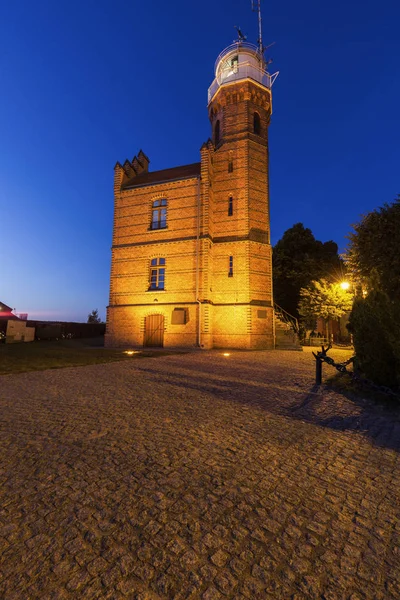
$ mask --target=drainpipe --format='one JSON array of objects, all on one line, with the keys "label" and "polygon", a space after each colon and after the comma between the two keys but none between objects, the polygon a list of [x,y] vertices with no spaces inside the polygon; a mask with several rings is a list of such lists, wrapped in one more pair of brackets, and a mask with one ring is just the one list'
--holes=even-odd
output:
[{"label": "drainpipe", "polygon": [[272,310],[273,330],[273,348],[276,349],[276,330],[275,311],[275,307],[273,289],[273,282],[272,261],[272,257],[273,249],[271,245],[271,296]]},{"label": "drainpipe", "polygon": [[197,343],[198,347],[201,347],[201,302],[199,298],[199,270],[200,248],[200,220],[201,216],[200,187],[200,176],[197,182],[197,225],[196,248],[196,301],[198,304],[198,320]]}]

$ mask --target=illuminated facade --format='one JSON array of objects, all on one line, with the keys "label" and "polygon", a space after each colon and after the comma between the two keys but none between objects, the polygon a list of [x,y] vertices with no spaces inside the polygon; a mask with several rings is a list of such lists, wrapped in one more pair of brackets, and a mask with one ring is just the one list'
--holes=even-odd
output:
[{"label": "illuminated facade", "polygon": [[271,88],[274,77],[267,72],[264,58],[257,47],[240,40],[223,51],[216,61],[215,78],[209,89],[208,108],[212,136],[201,148],[201,162],[156,172],[148,171],[149,160],[142,151],[131,161],[116,165],[114,186],[115,200],[110,296],[107,318],[106,345],[113,346],[218,347],[257,349],[274,347],[274,341],[268,171],[268,129],[271,113]]}]

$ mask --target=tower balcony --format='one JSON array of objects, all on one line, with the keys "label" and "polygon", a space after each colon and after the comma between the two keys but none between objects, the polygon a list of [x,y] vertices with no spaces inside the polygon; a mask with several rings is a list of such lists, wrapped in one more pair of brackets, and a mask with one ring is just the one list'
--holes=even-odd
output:
[{"label": "tower balcony", "polygon": [[210,102],[218,90],[221,86],[245,79],[251,79],[270,90],[279,72],[272,75],[266,70],[266,63],[257,46],[246,42],[240,41],[229,46],[221,52],[216,61],[215,66],[215,78],[208,90],[208,103]]}]

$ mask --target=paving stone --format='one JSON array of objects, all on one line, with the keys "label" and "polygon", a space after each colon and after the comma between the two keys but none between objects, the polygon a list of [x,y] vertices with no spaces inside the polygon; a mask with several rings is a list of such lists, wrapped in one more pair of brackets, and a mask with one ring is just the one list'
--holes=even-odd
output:
[{"label": "paving stone", "polygon": [[[157,600],[243,599],[396,600],[400,597],[400,418],[398,412],[361,400],[353,401],[325,386],[313,393],[314,359],[308,350],[302,353],[266,352],[234,352],[228,362],[218,351],[165,356],[152,359],[6,376],[1,378],[0,469],[0,597],[6,600],[25,598],[63,598]],[[349,355],[335,349],[332,353],[338,361]]]}]

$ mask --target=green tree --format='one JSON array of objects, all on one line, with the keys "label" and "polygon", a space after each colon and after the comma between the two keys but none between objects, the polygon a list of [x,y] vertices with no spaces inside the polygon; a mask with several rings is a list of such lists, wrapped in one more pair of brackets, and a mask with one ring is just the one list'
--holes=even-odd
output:
[{"label": "green tree", "polygon": [[[350,241],[345,259],[354,280],[359,282],[369,289],[379,289],[387,294],[390,299],[400,298],[400,195],[393,203],[387,204],[363,216],[360,222],[352,226],[354,231],[348,235]],[[371,275],[375,277],[375,281],[371,281]]]},{"label": "green tree", "polygon": [[313,280],[326,279],[339,280],[344,277],[344,269],[343,262],[338,254],[338,247],[335,242],[329,241],[324,243],[316,239],[309,228],[305,228],[302,223],[297,223],[285,232],[283,236],[277,243],[273,249],[273,275],[274,297],[275,302],[291,314],[298,317],[298,306],[300,298],[300,290],[309,286]]},{"label": "green tree", "polygon": [[102,322],[98,312],[98,309],[94,309],[88,316],[87,323],[100,323]]},{"label": "green tree", "polygon": [[329,320],[337,319],[351,310],[353,302],[353,295],[348,291],[341,288],[340,284],[336,283],[330,283],[324,279],[312,282],[311,285],[300,290],[300,300],[298,310],[306,325],[313,327],[317,318],[322,318],[325,322],[327,338],[329,334]]},{"label": "green tree", "polygon": [[370,379],[379,385],[383,385],[397,387],[400,383],[400,303],[396,301],[391,301],[385,292],[373,290],[364,298],[356,298],[349,320],[349,329],[353,334],[354,345],[358,368]]}]

